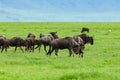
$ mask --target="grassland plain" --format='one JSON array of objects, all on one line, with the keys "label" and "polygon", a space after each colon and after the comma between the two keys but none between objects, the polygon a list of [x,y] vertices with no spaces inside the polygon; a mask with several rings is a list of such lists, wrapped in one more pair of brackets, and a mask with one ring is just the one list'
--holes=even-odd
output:
[{"label": "grassland plain", "polygon": [[[27,53],[29,52],[22,53],[18,48],[17,52],[14,52],[14,48],[10,47],[7,52],[0,53],[0,80],[120,80],[120,29],[120,23],[118,22],[108,22],[104,23],[100,22],[88,22],[90,23],[82,22],[40,22],[1,22],[0,25],[0,34],[5,35],[7,38],[11,38],[15,36],[19,36],[23,38],[27,38],[26,37],[29,32],[34,33],[39,39],[39,33],[43,33],[47,35],[52,31],[56,31],[59,33],[57,33],[60,37],[71,36],[81,34],[80,32],[82,27],[85,26],[90,28],[90,33],[87,34],[95,37],[94,38],[95,42],[93,46],[87,45],[86,46],[84,53],[84,57],[83,59],[78,57],[78,55],[77,55],[73,57],[68,57],[68,51],[66,50],[60,50],[59,52],[59,56],[57,57],[53,54],[49,57],[45,55],[45,53],[42,48],[40,54],[37,49],[36,49],[34,53]],[[111,30],[111,34],[106,34],[107,30]]]}]

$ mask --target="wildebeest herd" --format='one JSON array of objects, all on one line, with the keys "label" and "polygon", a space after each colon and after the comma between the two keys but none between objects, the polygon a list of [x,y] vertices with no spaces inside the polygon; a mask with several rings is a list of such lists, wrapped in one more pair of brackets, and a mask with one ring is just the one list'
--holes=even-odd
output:
[{"label": "wildebeest herd", "polygon": [[[10,39],[9,39],[2,35],[0,35],[0,48],[2,53],[5,50],[7,53],[7,49],[10,47],[15,47],[15,51],[17,50],[17,46],[18,48],[19,46],[23,53],[24,52],[34,52],[34,48],[35,49],[39,48],[39,53],[42,45],[44,46],[44,51],[47,53],[45,54],[50,56],[51,55],[53,51],[55,51],[55,55],[58,56],[58,53],[59,49],[68,49],[69,53],[69,56],[73,55],[74,57],[74,54],[79,54],[79,56],[83,57],[83,53],[84,53],[83,51],[85,47],[85,44],[89,43],[89,44],[93,45],[94,43],[93,37],[88,35],[84,33],[80,34],[81,35],[76,35],[72,37],[68,37],[60,38],[57,34],[57,32],[50,32],[50,35],[45,35],[41,33],[40,34],[39,39],[36,39],[36,37],[33,33],[29,33],[26,38],[27,39],[24,39],[20,37],[14,37]],[[89,28],[83,28],[81,32],[87,31],[88,32],[89,32]],[[47,46],[49,46],[49,50],[46,49]],[[23,48],[24,46],[24,50]]]}]

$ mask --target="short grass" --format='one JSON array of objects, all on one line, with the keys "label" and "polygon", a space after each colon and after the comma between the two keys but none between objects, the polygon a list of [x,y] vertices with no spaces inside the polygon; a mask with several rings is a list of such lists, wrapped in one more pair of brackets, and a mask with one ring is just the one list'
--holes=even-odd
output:
[{"label": "short grass", "polygon": [[[59,51],[59,55],[57,58],[53,53],[50,57],[46,56],[44,51],[42,47],[40,54],[36,49],[34,53],[27,53],[29,52],[24,53],[18,48],[17,52],[14,52],[14,48],[10,47],[7,52],[0,53],[0,80],[51,80],[120,80],[120,30],[120,23],[118,22],[110,23],[112,22],[106,23],[108,22],[104,23],[98,22],[99,23],[93,22],[86,23],[84,22],[56,22],[46,22],[40,23],[34,22],[36,23],[30,22],[12,22],[14,23],[7,22],[9,23],[5,22],[6,23],[1,22],[0,25],[0,34],[4,35],[8,38],[13,38],[11,37],[19,36],[23,38],[27,38],[26,37],[29,32],[34,33],[39,39],[39,33],[43,33],[47,35],[49,34],[49,32],[55,31],[59,32],[57,33],[60,37],[71,36],[81,34],[80,32],[82,27],[85,26],[90,28],[90,33],[87,34],[94,37],[95,42],[93,46],[87,45],[86,46],[84,53],[84,57],[83,59],[78,57],[78,54],[74,57],[68,57],[68,51],[66,50],[61,50]],[[106,32],[109,30],[113,31],[110,34],[106,35]]]}]

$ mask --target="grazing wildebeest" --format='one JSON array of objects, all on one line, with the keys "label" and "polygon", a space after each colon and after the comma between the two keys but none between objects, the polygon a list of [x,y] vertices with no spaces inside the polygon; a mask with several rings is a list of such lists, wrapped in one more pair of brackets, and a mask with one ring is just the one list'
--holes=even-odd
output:
[{"label": "grazing wildebeest", "polygon": [[9,40],[9,46],[14,47],[15,47],[15,52],[17,48],[17,47],[21,47],[19,48],[23,51],[21,52],[24,52],[22,48],[22,46],[25,46],[25,48],[27,44],[25,40],[19,37],[14,37],[10,39]]},{"label": "grazing wildebeest", "polygon": [[9,39],[4,38],[6,37],[0,36],[0,42],[1,52],[3,52],[4,48],[7,53],[7,48],[9,47],[8,40]]},{"label": "grazing wildebeest", "polygon": [[77,42],[71,37],[64,37],[66,38],[56,39],[55,39],[51,42],[49,50],[47,54],[48,55],[50,56],[53,51],[55,50],[55,55],[58,56],[58,54],[57,54],[59,49],[68,49],[69,51],[69,56],[73,55],[72,54],[72,49],[79,46]]},{"label": "grazing wildebeest", "polygon": [[58,39],[59,38],[58,35],[55,34],[58,32],[48,32],[55,38],[53,39]]},{"label": "grazing wildebeest", "polygon": [[81,31],[81,33],[86,32],[84,31],[89,32],[89,28],[85,27],[83,27]]},{"label": "grazing wildebeest", "polygon": [[50,36],[44,36],[39,39],[36,43],[37,43],[37,47],[35,49],[39,47],[39,53],[40,51],[41,45],[45,46],[44,47],[44,50],[47,54],[46,46],[49,46],[52,40],[54,39],[53,36],[49,35]]}]

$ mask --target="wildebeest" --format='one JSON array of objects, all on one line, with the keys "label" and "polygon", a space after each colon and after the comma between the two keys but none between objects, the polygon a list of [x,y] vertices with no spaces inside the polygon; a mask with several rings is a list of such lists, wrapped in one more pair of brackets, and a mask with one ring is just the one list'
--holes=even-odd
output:
[{"label": "wildebeest", "polygon": [[[83,57],[84,44],[83,40],[82,39],[82,38],[75,36],[72,38],[80,45],[78,47],[71,49],[75,52],[73,53],[79,54],[79,58],[81,54],[81,57]],[[78,50],[79,50],[79,51],[78,52]]]},{"label": "wildebeest", "polygon": [[38,42],[37,40],[37,47],[36,48],[40,47],[39,48],[39,53],[40,51],[41,45],[45,46],[44,47],[44,50],[47,54],[46,46],[49,46],[50,48],[50,45],[52,41],[52,40],[60,38],[58,37],[59,36],[55,34],[58,32],[50,32],[48,33],[52,34],[47,36],[41,33],[40,34],[40,38]]},{"label": "wildebeest", "polygon": [[[85,47],[85,44],[89,44],[93,45],[94,44],[94,40],[93,37],[90,36],[86,34],[81,34],[73,37],[80,37],[83,41],[82,47],[80,48],[79,49],[79,54],[81,54],[81,57],[83,57],[83,51]],[[73,49],[73,50],[77,55],[78,53],[77,54],[78,51],[76,51],[76,48]],[[78,50],[78,49],[77,49],[77,50]]]},{"label": "wildebeest", "polygon": [[[0,37],[5,38],[7,38],[3,35],[0,35]],[[0,50],[2,47],[3,46],[0,46]]]},{"label": "wildebeest", "polygon": [[51,42],[54,38],[53,36],[49,35],[48,36],[44,36],[39,39],[36,43],[37,43],[37,47],[35,48],[39,48],[39,53],[40,51],[41,45],[45,46],[44,47],[44,50],[47,54],[46,46],[49,46]]},{"label": "wildebeest", "polygon": [[69,56],[73,55],[72,54],[72,49],[79,46],[77,42],[71,37],[64,37],[66,38],[56,39],[55,39],[51,42],[49,51],[48,51],[47,55],[49,55],[49,57],[54,50],[55,50],[55,55],[58,56],[58,54],[57,54],[59,49],[68,49],[69,51]]},{"label": "wildebeest", "polygon": [[3,52],[4,48],[7,53],[7,49],[9,46],[8,41],[9,40],[5,38],[7,37],[1,36],[0,37],[0,42],[1,52]]},{"label": "wildebeest", "polygon": [[35,34],[29,33],[27,37],[27,39],[25,39],[27,43],[26,51],[30,50],[31,52],[31,49],[34,53],[34,47],[36,43],[36,39],[34,38],[37,36],[33,35]]},{"label": "wildebeest", "polygon": [[86,32],[84,31],[89,32],[89,28],[85,27],[83,27],[81,31],[81,33]]},{"label": "wildebeest", "polygon": [[24,52],[22,48],[22,46],[25,46],[25,48],[27,44],[25,40],[19,37],[14,37],[10,39],[9,40],[9,46],[14,47],[15,47],[15,51],[17,50],[17,46],[18,48],[19,46],[22,51],[23,52]]},{"label": "wildebeest", "polygon": [[34,47],[36,43],[36,39],[30,37],[26,39],[25,39],[27,44],[26,47],[26,51],[31,51],[31,49],[34,53]]}]

